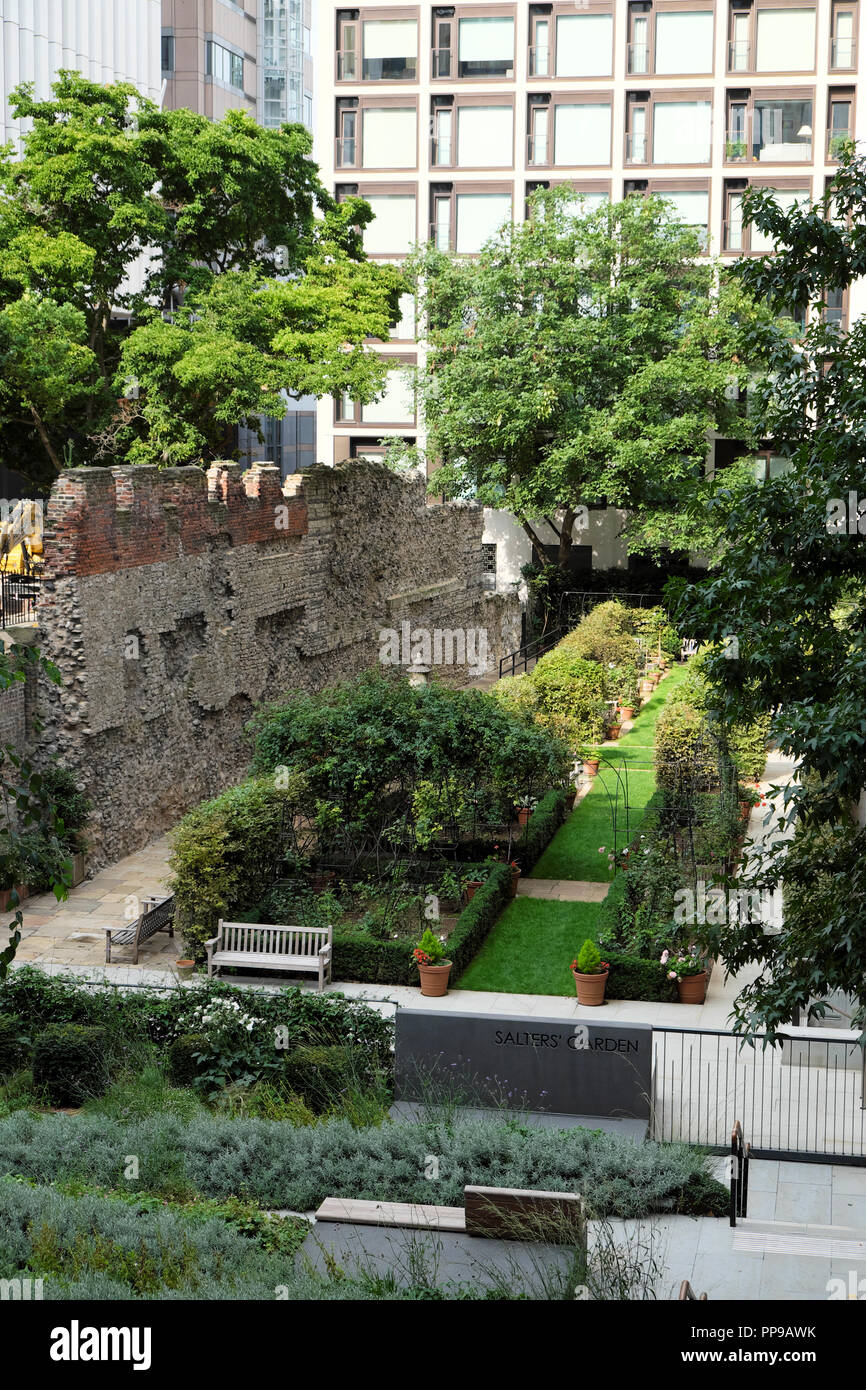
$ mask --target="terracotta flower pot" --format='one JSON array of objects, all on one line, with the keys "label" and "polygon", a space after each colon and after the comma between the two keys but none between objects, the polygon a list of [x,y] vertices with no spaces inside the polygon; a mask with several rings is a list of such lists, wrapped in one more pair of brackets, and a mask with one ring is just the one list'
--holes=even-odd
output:
[{"label": "terracotta flower pot", "polygon": [[518,868],[512,868],[512,875],[510,889],[510,895],[513,899],[517,894],[518,885],[521,875],[521,870]]},{"label": "terracotta flower pot", "polygon": [[482,885],[482,880],[471,880],[466,883],[464,889],[465,898],[467,902],[471,901],[477,891]]},{"label": "terracotta flower pot", "polygon": [[654,683],[648,679],[640,682],[640,693],[642,697],[646,698],[652,695],[654,688]]},{"label": "terracotta flower pot", "polygon": [[677,981],[679,1002],[686,1004],[703,1004],[706,995],[708,980],[708,972],[704,971],[698,974],[685,977]]},{"label": "terracotta flower pot", "polygon": [[530,806],[522,806],[518,808],[517,817],[518,825],[522,827],[526,826],[532,813]]},{"label": "terracotta flower pot", "polygon": [[586,775],[590,777],[594,777],[599,773],[600,759],[586,759],[583,764],[583,768]]},{"label": "terracotta flower pot", "polygon": [[605,990],[609,971],[600,972],[592,974],[582,974],[576,970],[572,972],[574,976],[578,1003],[587,1006],[600,1006],[604,1001]]},{"label": "terracotta flower pot", "polygon": [[608,738],[612,741],[618,740],[621,730],[621,726],[618,724],[611,727],[608,732]]},{"label": "terracotta flower pot", "polygon": [[631,720],[634,716],[634,708],[629,706],[621,706],[620,711],[621,717],[623,721]]},{"label": "terracotta flower pot", "polygon": [[740,801],[739,806],[740,819],[745,823],[749,820],[752,808],[751,802]]},{"label": "terracotta flower pot", "polygon": [[[14,910],[9,903],[13,889],[0,890],[0,912],[10,911]],[[19,907],[29,895],[29,890],[26,885],[20,884],[15,886],[14,890],[18,898]]]},{"label": "terracotta flower pot", "polygon": [[420,993],[426,997],[441,997],[447,994],[450,971],[453,963],[449,961],[438,965],[423,966],[418,965],[420,980]]},{"label": "terracotta flower pot", "polygon": [[195,960],[191,958],[180,958],[175,961],[175,969],[178,975],[182,978],[190,978],[194,972],[195,966]]}]

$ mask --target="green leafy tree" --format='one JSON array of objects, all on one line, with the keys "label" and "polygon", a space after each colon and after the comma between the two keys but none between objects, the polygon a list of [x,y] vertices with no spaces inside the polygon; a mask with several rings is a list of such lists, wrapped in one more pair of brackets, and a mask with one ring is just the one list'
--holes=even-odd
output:
[{"label": "green leafy tree", "polygon": [[32,122],[19,159],[8,146],[0,155],[0,346],[4,367],[0,404],[2,461],[42,484],[52,479],[70,452],[74,462],[204,463],[231,453],[234,426],[285,413],[287,395],[345,391],[367,402],[383,389],[386,363],[364,346],[367,337],[387,337],[404,283],[397,269],[366,262],[360,240],[372,211],[360,198],[337,204],[323,186],[311,157],[311,136],[301,125],[266,131],[239,110],[214,123],[188,110],[160,111],[128,84],[97,85],[72,72],[60,73],[49,101],[36,101],[31,83],[16,88],[10,104],[15,115]]},{"label": "green leafy tree", "polygon": [[683,590],[679,606],[683,630],[716,643],[703,664],[711,683],[710,707],[725,724],[744,723],[772,711],[773,741],[797,762],[797,779],[784,793],[782,820],[791,837],[753,855],[749,873],[769,888],[785,883],[784,929],[767,935],[764,921],[731,924],[721,933],[720,948],[731,971],[760,961],[762,970],[745,988],[735,1008],[739,1028],[771,1030],[792,1021],[800,1007],[822,1016],[821,998],[838,989],[858,998],[853,1025],[866,1023],[866,652],[866,506],[858,510],[866,472],[866,322],[860,318],[847,333],[824,321],[819,309],[828,292],[866,274],[866,160],[849,157],[826,195],[813,206],[784,212],[767,192],[750,193],[747,212],[780,248],[776,256],[741,262],[737,272],[747,289],[780,309],[794,303],[816,307],[795,354],[778,351],[762,393],[760,429],[789,460],[789,471],[759,487],[719,496],[712,502],[724,539],[723,561],[704,583]]},{"label": "green leafy tree", "polygon": [[[754,359],[774,332],[773,322],[735,282],[718,284],[717,270],[701,256],[698,234],[674,219],[661,198],[632,197],[582,216],[574,212],[574,192],[565,187],[533,195],[531,217],[522,225],[504,228],[472,262],[427,249],[411,263],[431,347],[418,381],[431,455],[442,463],[430,486],[448,496],[470,495],[512,512],[522,523],[543,561],[532,520],[559,514],[559,564],[566,567],[578,507],[602,502],[657,511],[703,491],[709,429],[750,440],[750,423],[729,398],[732,379],[745,386]],[[681,528],[679,544],[691,544],[690,531]]]}]

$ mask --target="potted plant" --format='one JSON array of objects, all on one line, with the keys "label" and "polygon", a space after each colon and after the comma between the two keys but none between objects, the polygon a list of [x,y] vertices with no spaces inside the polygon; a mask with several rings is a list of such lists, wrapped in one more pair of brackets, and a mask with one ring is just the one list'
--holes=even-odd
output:
[{"label": "potted plant", "polygon": [[183,979],[189,978],[193,975],[195,968],[195,960],[192,958],[177,958],[174,963],[175,970],[178,976]]},{"label": "potted plant", "polygon": [[525,827],[531,816],[536,803],[535,801],[527,801],[519,805],[517,809],[517,818],[519,826]]},{"label": "potted plant", "polygon": [[452,962],[445,959],[445,949],[443,943],[428,927],[411,954],[419,970],[421,994],[426,997],[442,997],[447,993],[448,983]]},{"label": "potted plant", "polygon": [[619,738],[621,730],[621,726],[618,722],[610,725],[607,730],[608,740],[615,741]]},{"label": "potted plant", "polygon": [[577,790],[576,786],[572,783],[569,783],[565,790],[565,801],[566,809],[569,811],[573,810],[576,798]]},{"label": "potted plant", "polygon": [[746,142],[739,140],[727,140],[725,147],[725,157],[727,161],[737,161],[745,158],[747,150]]},{"label": "potted plant", "polygon": [[754,807],[766,805],[766,800],[758,789],[740,786],[738,790],[739,808],[741,820],[747,822]]},{"label": "potted plant", "polygon": [[630,721],[634,716],[634,707],[631,705],[621,705],[619,711],[621,722]]},{"label": "potted plant", "polygon": [[521,869],[516,861],[511,861],[510,866],[512,875],[511,879],[510,892],[510,897],[516,897],[519,880],[521,876]]},{"label": "potted plant", "polygon": [[571,967],[574,976],[578,1003],[587,1006],[600,1006],[603,1002],[609,970],[608,962],[602,960],[598,948],[591,939],[586,939]]},{"label": "potted plant", "polygon": [[667,979],[676,979],[678,992],[679,1002],[686,1004],[703,1004],[706,996],[709,972],[705,967],[703,958],[700,954],[697,946],[693,946],[685,955],[673,955],[665,949],[660,959],[661,963],[668,966]]},{"label": "potted plant", "polygon": [[594,777],[598,774],[600,765],[600,757],[591,750],[589,750],[583,756],[583,769],[585,774],[589,777]]},{"label": "potted plant", "polygon": [[482,886],[483,880],[475,877],[464,877],[462,880],[462,887],[464,896],[467,903],[471,901],[478,889]]}]

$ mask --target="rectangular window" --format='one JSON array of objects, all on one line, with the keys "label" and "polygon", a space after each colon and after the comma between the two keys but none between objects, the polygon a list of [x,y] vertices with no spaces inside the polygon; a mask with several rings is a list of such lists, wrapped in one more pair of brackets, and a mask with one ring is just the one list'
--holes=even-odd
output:
[{"label": "rectangular window", "polygon": [[414,79],[416,75],[418,40],[417,20],[376,20],[363,22],[363,79],[368,80],[399,80]]},{"label": "rectangular window", "polygon": [[828,125],[828,141],[827,156],[829,160],[839,160],[846,146],[853,137],[852,116],[852,99],[848,96],[838,96],[831,92],[829,100]]},{"label": "rectangular window", "polygon": [[812,100],[773,100],[757,100],[754,104],[752,150],[752,157],[762,162],[794,162],[812,160]]},{"label": "rectangular window", "polygon": [[436,250],[447,251],[451,248],[451,221],[452,201],[451,194],[446,195],[436,195],[433,199],[433,221],[431,227],[431,239]]},{"label": "rectangular window", "polygon": [[483,543],[481,547],[482,555],[482,570],[484,574],[496,575],[497,562],[497,543]]},{"label": "rectangular window", "polygon": [[170,73],[174,72],[174,35],[162,35],[161,40],[161,71],[164,73]]},{"label": "rectangular window", "polygon": [[855,11],[852,6],[841,4],[833,8],[833,29],[831,43],[831,56],[830,65],[832,69],[852,69],[855,65]]},{"label": "rectangular window", "polygon": [[532,22],[532,42],[529,55],[529,75],[538,77],[550,75],[550,19],[534,16]]},{"label": "rectangular window", "polygon": [[361,419],[363,423],[385,424],[414,422],[415,412],[414,391],[406,379],[401,368],[395,368],[388,371],[385,390],[379,400],[361,407]]},{"label": "rectangular window", "polygon": [[414,244],[417,238],[415,200],[414,195],[366,194],[366,200],[374,211],[375,219],[364,229],[364,251],[369,255],[403,255]]},{"label": "rectangular window", "polygon": [[728,68],[730,72],[749,71],[751,62],[751,47],[750,36],[751,10],[732,10],[731,18],[730,37],[728,57]]},{"label": "rectangular window", "polygon": [[794,8],[759,10],[757,14],[756,72],[788,72],[813,70],[815,65],[815,9]]},{"label": "rectangular window", "polygon": [[480,251],[485,242],[495,235],[499,228],[509,220],[511,215],[511,197],[507,194],[457,194],[457,242],[456,249],[458,253],[469,254]]},{"label": "rectangular window", "polygon": [[[775,250],[775,243],[754,225],[744,223],[742,203],[743,193],[739,191],[729,193],[728,214],[725,242],[725,249],[737,251],[749,249],[754,252],[767,253]],[[788,190],[772,190],[775,200],[783,211],[789,211],[798,203],[809,202],[810,194],[808,189]]]},{"label": "rectangular window", "polygon": [[658,102],[654,105],[653,118],[653,163],[658,164],[699,164],[708,163],[710,159],[711,125],[711,102]]},{"label": "rectangular window", "polygon": [[577,166],[608,165],[610,161],[611,121],[611,108],[609,104],[580,103],[572,105],[560,104],[555,107],[555,129],[554,162],[558,165]]},{"label": "rectangular window", "polygon": [[713,69],[713,13],[709,11],[680,13],[659,13],[656,19],[655,52],[655,74],[666,74],[711,73]]},{"label": "rectangular window", "polygon": [[447,78],[451,76],[452,68],[452,25],[450,20],[434,18],[434,42],[432,72],[433,78]]},{"label": "rectangular window", "polygon": [[391,169],[412,168],[417,167],[417,117],[414,108],[364,108],[363,113],[363,165],[367,168],[387,168]]},{"label": "rectangular window", "polygon": [[647,106],[641,101],[630,103],[628,107],[628,131],[626,139],[626,162],[641,164],[647,162],[648,155],[647,144]]},{"label": "rectangular window", "polygon": [[550,160],[549,139],[549,107],[545,105],[531,105],[529,109],[530,121],[530,128],[528,146],[528,163],[535,165],[546,165]]},{"label": "rectangular window", "polygon": [[705,190],[678,190],[661,192],[657,195],[663,198],[671,205],[671,214],[686,225],[696,230],[701,238],[702,247],[707,245],[709,209],[709,193]]},{"label": "rectangular window", "polygon": [[243,57],[209,39],[206,43],[206,73],[224,85],[243,90]]},{"label": "rectangular window", "polygon": [[509,106],[482,107],[467,106],[459,108],[457,122],[457,162],[460,167],[475,168],[510,167],[513,159],[513,109]]},{"label": "rectangular window", "polygon": [[459,19],[458,60],[458,77],[482,77],[495,76],[509,78],[514,76],[514,19],[505,17]]},{"label": "rectangular window", "polygon": [[559,15],[556,20],[556,75],[570,77],[609,76],[612,72],[613,34],[613,15]]},{"label": "rectangular window", "polygon": [[338,60],[337,67],[338,79],[346,81],[358,81],[357,44],[357,22],[341,18],[338,23]]},{"label": "rectangular window", "polygon": [[400,316],[390,332],[390,338],[398,340],[414,340],[416,333],[416,322],[415,299],[414,295],[407,293],[400,296],[399,305]]},{"label": "rectangular window", "polygon": [[453,122],[454,118],[453,108],[449,107],[436,106],[433,115],[434,126],[431,159],[432,164],[436,166],[451,166],[454,161]]},{"label": "rectangular window", "polygon": [[356,109],[341,108],[338,103],[337,117],[339,134],[337,138],[335,155],[337,167],[356,167],[358,151],[357,144],[357,126],[358,118]]},{"label": "rectangular window", "polygon": [[650,35],[648,6],[644,7],[630,6],[631,38],[628,50],[628,70],[630,74],[645,74],[649,72],[649,39]]}]

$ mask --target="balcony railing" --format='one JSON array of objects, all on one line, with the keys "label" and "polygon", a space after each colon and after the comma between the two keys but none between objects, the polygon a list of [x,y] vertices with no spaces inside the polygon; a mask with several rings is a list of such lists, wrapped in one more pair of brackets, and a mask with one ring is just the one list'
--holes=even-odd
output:
[{"label": "balcony railing", "polygon": [[547,165],[550,161],[548,136],[531,134],[527,138],[527,162],[531,165]]},{"label": "balcony railing", "polygon": [[529,53],[529,77],[544,77],[550,75],[550,48],[546,45],[530,46]]},{"label": "balcony railing", "polygon": [[434,222],[429,225],[429,233],[428,240],[437,249],[441,251],[446,251],[450,250],[451,235],[450,230],[450,224],[441,224]]},{"label": "balcony railing", "polygon": [[431,166],[452,166],[452,142],[450,137],[442,137],[434,136],[431,140]]},{"label": "balcony railing", "polygon": [[342,138],[338,137],[335,142],[336,149],[335,156],[335,164],[336,168],[357,167],[357,137]]},{"label": "balcony railing", "polygon": [[855,68],[856,50],[856,40],[851,37],[848,38],[831,38],[831,55],[830,68],[836,70],[846,70]]},{"label": "balcony railing", "polygon": [[728,46],[728,72],[749,71],[751,59],[750,50],[751,46],[748,40],[730,42]]},{"label": "balcony railing", "polygon": [[628,73],[633,74],[646,74],[649,70],[649,47],[647,43],[629,43],[628,48]]},{"label": "balcony railing", "polygon": [[450,48],[437,48],[432,50],[432,78],[450,78],[452,74],[452,52]]},{"label": "balcony railing", "polygon": [[359,68],[358,61],[358,55],[356,50],[337,50],[337,79],[341,81],[357,81]]},{"label": "balcony railing", "polygon": [[840,160],[847,147],[853,145],[853,133],[849,130],[832,129],[828,134],[827,147],[827,160],[833,162]]},{"label": "balcony railing", "polygon": [[646,164],[648,159],[648,146],[647,135],[643,134],[626,134],[626,163],[631,164]]}]

